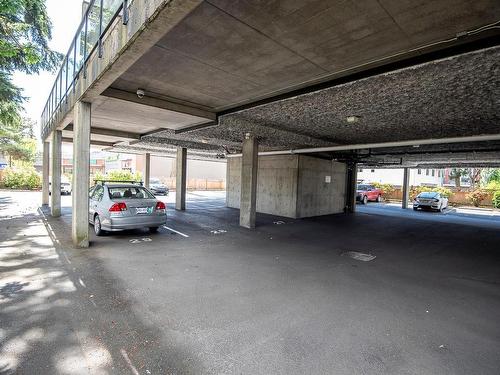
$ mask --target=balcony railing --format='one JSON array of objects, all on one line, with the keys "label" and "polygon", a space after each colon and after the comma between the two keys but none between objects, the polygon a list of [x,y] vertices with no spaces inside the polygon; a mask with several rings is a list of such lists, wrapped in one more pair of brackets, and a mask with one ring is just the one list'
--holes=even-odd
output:
[{"label": "balcony railing", "polygon": [[91,0],[88,4],[74,38],[60,68],[53,86],[41,116],[41,130],[42,138],[48,134],[48,128],[70,92],[74,90],[82,69],[83,75],[87,74],[85,68],[89,58],[96,48],[98,49],[98,57],[102,58],[103,48],[102,39],[108,28],[120,13],[123,9],[123,15],[122,20],[125,25],[128,20],[128,0]]}]

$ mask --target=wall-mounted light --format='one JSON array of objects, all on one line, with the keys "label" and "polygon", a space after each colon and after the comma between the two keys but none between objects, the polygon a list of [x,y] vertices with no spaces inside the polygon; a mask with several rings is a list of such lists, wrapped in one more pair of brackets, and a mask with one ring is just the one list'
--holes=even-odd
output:
[{"label": "wall-mounted light", "polygon": [[346,121],[349,123],[355,123],[359,121],[360,117],[355,115],[351,115],[346,117]]}]

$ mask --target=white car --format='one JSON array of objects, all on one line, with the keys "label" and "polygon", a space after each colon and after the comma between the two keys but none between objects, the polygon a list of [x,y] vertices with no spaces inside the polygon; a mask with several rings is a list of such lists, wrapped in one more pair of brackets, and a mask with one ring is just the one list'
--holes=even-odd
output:
[{"label": "white car", "polygon": [[[67,178],[63,177],[61,179],[61,195],[70,195],[72,192],[72,187],[71,183]],[[52,188],[50,180],[50,176],[49,178],[49,195],[51,194]]]},{"label": "white car", "polygon": [[426,209],[424,208],[440,211],[442,211],[448,207],[448,198],[442,195],[438,192],[422,192],[416,197],[413,203],[413,209],[418,210],[419,208]]}]

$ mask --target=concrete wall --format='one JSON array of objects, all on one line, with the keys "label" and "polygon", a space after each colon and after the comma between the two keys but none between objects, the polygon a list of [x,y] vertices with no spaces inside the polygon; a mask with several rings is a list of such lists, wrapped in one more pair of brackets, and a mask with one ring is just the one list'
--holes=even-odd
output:
[{"label": "concrete wall", "polygon": [[[344,164],[310,157],[302,155],[280,155],[278,156],[263,156],[259,157],[257,184],[257,212],[295,218],[323,215],[344,212],[345,176],[346,170]],[[239,208],[240,200],[241,158],[229,158],[227,165],[227,180],[226,201],[227,207]],[[326,182],[328,175],[331,182]]]},{"label": "concrete wall", "polygon": [[300,155],[299,160],[298,196],[297,205],[297,217],[309,217],[343,212],[345,204],[345,192],[346,164]]},{"label": "concrete wall", "polygon": [[[297,184],[298,168],[298,158],[294,155],[286,155],[284,156],[275,156],[259,157],[258,173],[257,180],[257,212],[265,213],[289,217],[296,217]],[[228,161],[227,184],[227,207],[240,208],[241,158],[230,158]]]}]

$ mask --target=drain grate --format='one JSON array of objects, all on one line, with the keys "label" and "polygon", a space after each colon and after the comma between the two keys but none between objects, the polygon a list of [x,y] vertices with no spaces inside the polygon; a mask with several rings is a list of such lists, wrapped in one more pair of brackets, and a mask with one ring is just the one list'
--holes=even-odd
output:
[{"label": "drain grate", "polygon": [[377,257],[374,255],[364,253],[353,251],[346,251],[341,254],[341,256],[347,256],[357,260],[366,262],[371,261]]}]

